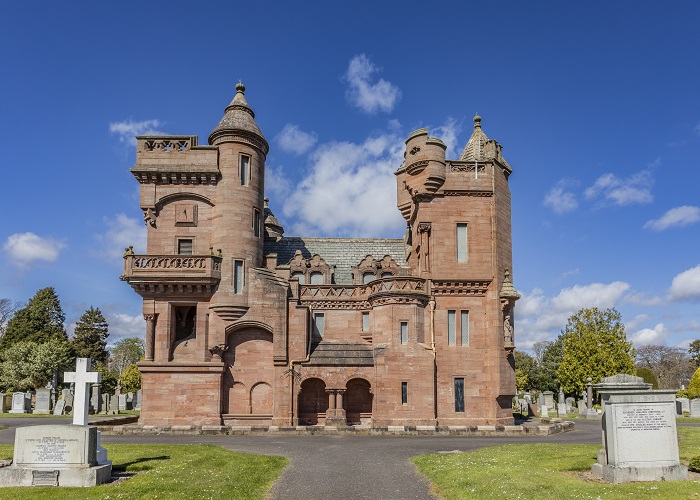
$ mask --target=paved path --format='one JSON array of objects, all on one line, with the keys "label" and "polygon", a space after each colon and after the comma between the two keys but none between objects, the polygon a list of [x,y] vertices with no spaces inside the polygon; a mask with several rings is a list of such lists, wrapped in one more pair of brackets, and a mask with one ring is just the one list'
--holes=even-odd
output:
[{"label": "paved path", "polygon": [[[457,450],[464,451],[497,444],[542,442],[561,443],[597,443],[601,441],[600,421],[576,421],[576,431],[549,436],[534,436],[514,437],[502,436],[486,437],[464,436],[302,436],[278,434],[255,436],[156,435],[150,436],[120,435],[102,436],[102,443],[154,443],[172,444],[207,443],[216,444],[234,451],[267,454],[282,455],[290,459],[290,465],[276,482],[270,493],[270,498],[288,500],[310,500],[330,498],[400,500],[428,500],[436,498],[429,492],[429,484],[408,460],[412,456],[432,452]],[[0,443],[13,443],[15,426],[47,424],[49,419],[0,419],[0,425],[12,427],[0,432]],[[59,423],[51,418],[50,423]]]}]

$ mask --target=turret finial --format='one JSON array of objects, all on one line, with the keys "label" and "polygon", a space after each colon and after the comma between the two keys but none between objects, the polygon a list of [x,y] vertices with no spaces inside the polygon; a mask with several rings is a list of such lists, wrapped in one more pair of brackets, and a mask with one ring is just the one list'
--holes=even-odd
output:
[{"label": "turret finial", "polygon": [[474,117],[474,128],[480,128],[481,126],[480,124],[481,120],[481,116],[477,113]]},{"label": "turret finial", "polygon": [[245,87],[241,82],[240,80],[239,80],[235,88],[236,88],[237,93],[244,93],[245,91]]}]

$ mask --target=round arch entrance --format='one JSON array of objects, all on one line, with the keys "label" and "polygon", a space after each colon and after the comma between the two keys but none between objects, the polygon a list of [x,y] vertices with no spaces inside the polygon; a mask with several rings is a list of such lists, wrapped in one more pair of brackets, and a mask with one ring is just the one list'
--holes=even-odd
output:
[{"label": "round arch entrance", "polygon": [[328,395],[326,392],[326,385],[323,380],[316,378],[310,378],[303,381],[301,385],[301,389],[299,394],[298,415],[300,425],[316,425],[325,420],[326,412],[328,408]]},{"label": "round arch entrance", "polygon": [[343,406],[346,412],[347,425],[352,425],[367,424],[371,423],[372,415],[372,396],[370,383],[366,380],[359,378],[355,378],[347,382],[346,387],[346,392]]}]

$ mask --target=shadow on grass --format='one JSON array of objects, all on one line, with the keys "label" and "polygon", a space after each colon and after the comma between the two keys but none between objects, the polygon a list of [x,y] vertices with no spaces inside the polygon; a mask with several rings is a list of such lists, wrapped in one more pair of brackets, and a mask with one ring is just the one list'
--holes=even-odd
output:
[{"label": "shadow on grass", "polygon": [[[117,465],[113,465],[112,468],[114,471],[121,472],[126,472],[128,468],[142,464],[152,461],[159,460],[170,460],[172,456],[164,455],[163,456],[151,457],[145,457],[133,460],[129,462],[121,463]],[[144,470],[148,470],[150,467],[147,465],[142,465],[131,469],[137,471]]]}]

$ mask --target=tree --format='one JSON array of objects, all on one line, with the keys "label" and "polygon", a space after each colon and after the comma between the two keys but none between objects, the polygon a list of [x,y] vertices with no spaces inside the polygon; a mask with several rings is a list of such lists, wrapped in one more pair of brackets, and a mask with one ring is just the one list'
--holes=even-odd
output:
[{"label": "tree", "polygon": [[2,337],[5,331],[8,322],[16,311],[21,308],[20,302],[14,302],[9,299],[4,298],[0,300],[0,338]]},{"label": "tree", "polygon": [[656,377],[651,369],[646,367],[641,367],[636,369],[636,375],[644,379],[644,382],[648,383],[652,385],[652,389],[658,389],[658,381]]},{"label": "tree", "polygon": [[531,383],[530,381],[531,375],[536,366],[535,360],[529,355],[525,353],[516,350],[514,354],[515,364],[516,388],[519,391],[527,390],[531,388]]},{"label": "tree", "polygon": [[683,349],[657,345],[641,346],[636,349],[636,366],[649,368],[657,377],[659,388],[664,389],[678,389],[683,385],[687,385],[696,367],[687,352]]},{"label": "tree", "polygon": [[8,323],[4,334],[0,340],[0,351],[6,349],[16,342],[25,341],[31,341],[41,344],[53,338],[68,339],[64,326],[65,317],[55,290],[51,286],[38,291],[25,307],[16,311]]},{"label": "tree", "polygon": [[121,375],[120,380],[123,392],[134,392],[138,391],[141,387],[141,376],[140,372],[135,364],[131,364],[125,368]]},{"label": "tree", "polygon": [[533,347],[536,357],[539,356],[540,361],[532,372],[530,378],[530,384],[532,388],[542,391],[549,391],[558,392],[559,388],[559,381],[557,375],[557,370],[563,354],[563,341],[561,337],[554,341],[537,342]]},{"label": "tree", "polygon": [[688,389],[688,397],[692,399],[695,398],[700,397],[700,367],[694,373],[691,378],[690,383]]},{"label": "tree", "polygon": [[600,311],[597,307],[580,310],[569,318],[565,329],[562,333],[564,347],[563,356],[557,370],[558,378],[566,394],[581,394],[587,385],[587,377],[592,378],[593,383],[597,383],[604,377],[620,373],[627,374],[635,374],[633,358],[635,353],[631,343],[627,341],[624,327],[619,312],[613,308]]},{"label": "tree", "polygon": [[145,353],[145,349],[144,340],[136,337],[131,337],[118,340],[110,351],[110,369],[121,376],[124,371],[129,365],[134,364],[142,359]]},{"label": "tree", "polygon": [[81,317],[76,324],[75,331],[71,343],[77,357],[90,358],[95,362],[105,363],[108,356],[108,352],[106,348],[108,334],[108,324],[99,308],[94,308],[91,306]]},{"label": "tree", "polygon": [[74,359],[71,348],[66,340],[59,337],[55,337],[41,344],[31,341],[23,341],[15,342],[2,353],[2,360],[0,364],[0,386],[9,391],[23,391],[43,387],[52,379],[54,370],[61,372],[66,370],[71,366]]},{"label": "tree", "polygon": [[692,360],[696,367],[700,367],[700,340],[695,340],[690,343],[688,351]]}]

